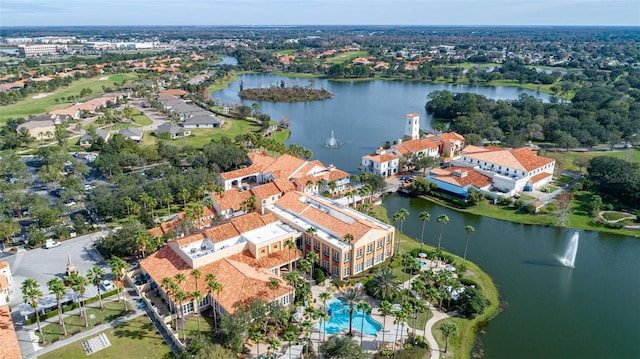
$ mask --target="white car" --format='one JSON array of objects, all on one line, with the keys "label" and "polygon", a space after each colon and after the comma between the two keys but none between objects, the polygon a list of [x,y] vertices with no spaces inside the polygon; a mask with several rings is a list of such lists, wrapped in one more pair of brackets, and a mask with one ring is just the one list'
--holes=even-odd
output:
[{"label": "white car", "polygon": [[100,286],[102,290],[102,291],[107,292],[111,291],[117,288],[115,286],[110,280],[103,280],[102,282],[101,280]]},{"label": "white car", "polygon": [[76,205],[76,202],[72,200],[69,200],[64,202],[64,205],[68,207],[71,207]]},{"label": "white car", "polygon": [[60,246],[61,244],[60,242],[53,240],[47,240],[45,244],[45,248],[49,249],[52,248]]}]

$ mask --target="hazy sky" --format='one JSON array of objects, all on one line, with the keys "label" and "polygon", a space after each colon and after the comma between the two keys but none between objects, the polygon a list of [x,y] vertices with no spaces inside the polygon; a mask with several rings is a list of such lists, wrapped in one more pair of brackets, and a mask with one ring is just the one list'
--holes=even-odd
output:
[{"label": "hazy sky", "polygon": [[0,0],[0,26],[91,25],[352,25],[522,25],[625,25],[640,26],[640,0]]}]

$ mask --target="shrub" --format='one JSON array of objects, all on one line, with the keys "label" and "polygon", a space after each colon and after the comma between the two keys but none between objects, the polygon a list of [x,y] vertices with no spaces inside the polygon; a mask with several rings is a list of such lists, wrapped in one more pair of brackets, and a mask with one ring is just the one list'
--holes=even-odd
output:
[{"label": "shrub", "polygon": [[314,279],[318,285],[324,285],[325,277],[324,271],[322,269],[318,268],[316,268],[314,274]]},{"label": "shrub", "polygon": [[333,285],[339,288],[345,285],[347,283],[339,278],[336,278],[332,280]]}]

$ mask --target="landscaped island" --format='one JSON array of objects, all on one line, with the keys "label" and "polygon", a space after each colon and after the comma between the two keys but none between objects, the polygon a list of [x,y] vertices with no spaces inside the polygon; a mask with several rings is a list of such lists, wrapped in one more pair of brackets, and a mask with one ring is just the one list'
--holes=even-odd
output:
[{"label": "landscaped island", "polygon": [[257,88],[245,89],[239,92],[240,99],[244,99],[262,101],[290,102],[323,100],[333,97],[334,94],[324,89],[316,89],[305,87],[296,86],[290,87],[276,86],[272,86],[268,88]]}]

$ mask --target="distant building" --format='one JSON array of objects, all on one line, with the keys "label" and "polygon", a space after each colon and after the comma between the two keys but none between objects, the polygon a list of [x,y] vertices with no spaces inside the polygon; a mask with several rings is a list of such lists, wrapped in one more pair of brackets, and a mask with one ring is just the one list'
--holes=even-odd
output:
[{"label": "distant building", "polygon": [[53,139],[55,134],[56,125],[61,124],[61,122],[58,116],[50,114],[43,114],[38,116],[31,118],[25,122],[17,126],[16,130],[19,132],[22,128],[26,128],[29,132],[30,135],[38,140],[46,140]]},{"label": "distant building", "polygon": [[134,127],[127,127],[120,130],[119,133],[120,134],[125,138],[133,140],[137,142],[141,142],[143,138],[144,132],[142,129]]},{"label": "distant building", "polygon": [[63,54],[68,52],[67,46],[65,45],[33,44],[35,45],[18,45],[18,52],[19,56],[24,58],[33,57],[43,56],[58,55]]},{"label": "distant building", "polygon": [[164,123],[157,127],[154,133],[157,136],[164,133],[169,133],[171,139],[175,139],[183,137],[191,136],[191,131],[182,127],[170,124],[171,123]]}]

